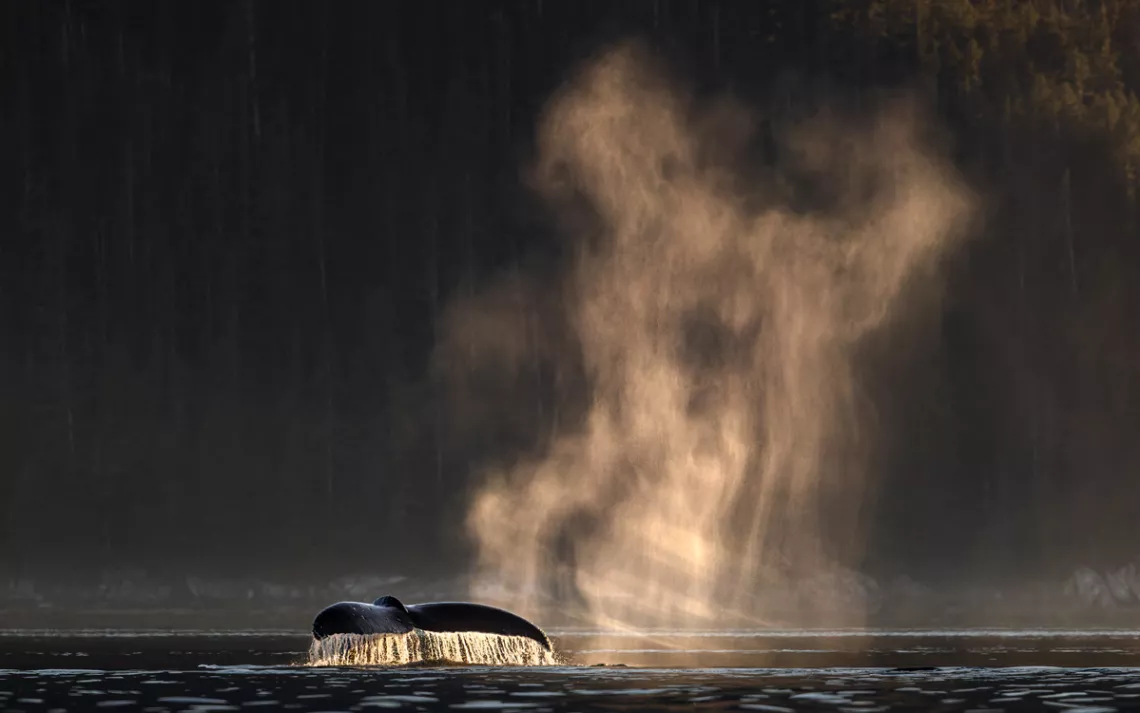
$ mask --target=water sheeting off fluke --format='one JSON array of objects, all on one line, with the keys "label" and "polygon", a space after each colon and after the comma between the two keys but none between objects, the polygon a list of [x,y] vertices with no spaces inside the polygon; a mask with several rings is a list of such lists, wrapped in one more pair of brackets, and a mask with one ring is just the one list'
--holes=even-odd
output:
[{"label": "water sheeting off fluke", "polygon": [[548,666],[560,663],[555,654],[533,639],[522,636],[508,636],[475,632],[435,632],[417,629],[405,634],[336,634],[312,641],[309,653],[309,666],[399,666],[424,663],[512,666]]}]

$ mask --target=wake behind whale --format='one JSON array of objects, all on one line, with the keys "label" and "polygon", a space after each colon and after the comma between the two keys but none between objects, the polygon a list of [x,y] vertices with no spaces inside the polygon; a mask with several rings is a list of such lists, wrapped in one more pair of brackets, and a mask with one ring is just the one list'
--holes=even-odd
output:
[{"label": "wake behind whale", "polygon": [[406,606],[395,597],[383,596],[371,604],[360,602],[339,602],[323,609],[313,621],[313,640],[309,653],[309,666],[406,665],[424,663],[529,666],[559,664],[546,633],[532,623],[508,611],[484,605],[465,602],[437,602]]}]

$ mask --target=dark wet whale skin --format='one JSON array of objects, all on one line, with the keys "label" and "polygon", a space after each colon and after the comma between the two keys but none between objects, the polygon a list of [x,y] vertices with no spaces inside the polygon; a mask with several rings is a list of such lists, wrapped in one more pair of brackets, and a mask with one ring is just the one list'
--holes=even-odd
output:
[{"label": "dark wet whale skin", "polygon": [[313,634],[318,640],[335,634],[405,634],[417,628],[426,631],[445,633],[474,632],[531,638],[549,650],[550,643],[544,632],[532,623],[509,611],[485,605],[463,602],[437,602],[406,606],[393,596],[384,596],[369,604],[361,602],[339,602],[324,609],[314,618]]}]

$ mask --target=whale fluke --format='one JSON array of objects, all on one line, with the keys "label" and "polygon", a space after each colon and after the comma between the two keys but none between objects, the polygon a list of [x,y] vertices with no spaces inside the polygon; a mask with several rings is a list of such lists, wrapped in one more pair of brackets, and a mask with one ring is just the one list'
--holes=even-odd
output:
[{"label": "whale fluke", "polygon": [[512,612],[486,605],[464,602],[443,602],[425,603],[406,606],[394,597],[386,595],[379,598],[372,604],[361,602],[338,602],[322,610],[313,621],[313,637],[319,640],[337,634],[405,634],[415,629],[441,633],[477,633],[524,637],[534,640],[547,650],[552,650],[549,639],[539,627]]}]

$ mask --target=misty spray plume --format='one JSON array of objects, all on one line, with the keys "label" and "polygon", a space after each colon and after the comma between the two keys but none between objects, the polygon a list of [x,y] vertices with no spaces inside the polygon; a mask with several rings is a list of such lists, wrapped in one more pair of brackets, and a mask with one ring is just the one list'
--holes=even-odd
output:
[{"label": "misty spray plume", "polygon": [[[915,283],[934,277],[939,259],[962,237],[970,200],[946,162],[919,144],[919,115],[903,102],[856,126],[820,117],[799,128],[787,142],[785,173],[762,179],[741,169],[755,119],[728,101],[704,109],[673,87],[640,46],[625,45],[600,56],[550,102],[540,127],[535,178],[544,197],[578,227],[574,262],[559,284],[525,283],[514,302],[501,298],[503,287],[454,306],[438,355],[447,372],[497,362],[503,370],[520,369],[527,356],[550,363],[552,372],[581,372],[586,406],[582,419],[562,424],[537,453],[507,453],[481,471],[467,521],[479,551],[475,596],[501,596],[523,612],[576,600],[591,624],[646,627],[754,622],[797,607],[857,625],[864,606],[851,566],[861,554],[872,477],[867,468],[869,438],[853,359],[858,342],[908,308]],[[564,312],[544,320],[545,336],[517,315],[553,302]],[[784,197],[795,182],[816,187],[807,207]],[[534,417],[531,403],[483,403],[481,408],[520,409]],[[567,334],[549,334],[560,323]]]}]

